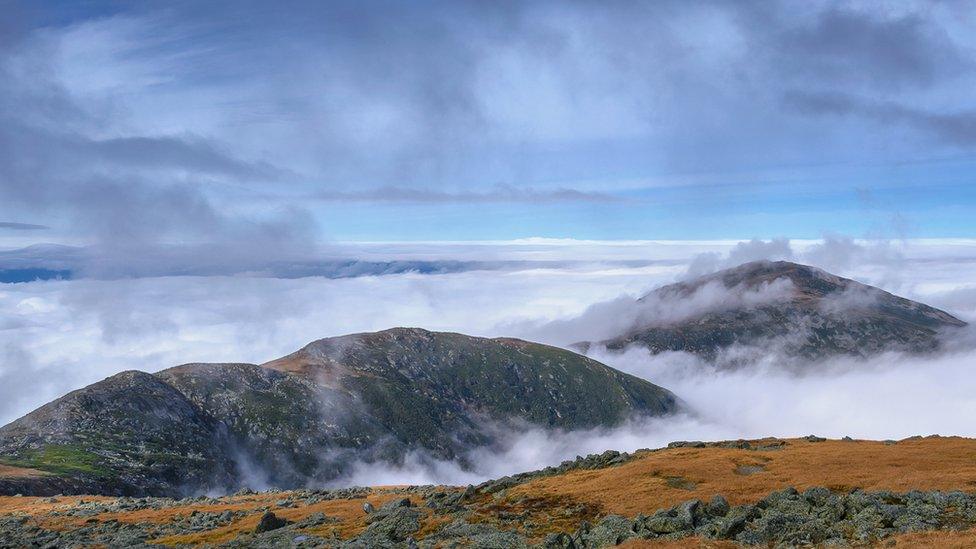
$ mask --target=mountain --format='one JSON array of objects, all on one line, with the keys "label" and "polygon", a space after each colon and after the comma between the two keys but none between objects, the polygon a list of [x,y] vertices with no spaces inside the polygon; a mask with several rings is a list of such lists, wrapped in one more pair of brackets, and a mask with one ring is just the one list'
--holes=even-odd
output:
[{"label": "mountain", "polygon": [[[601,341],[576,344],[585,351],[597,344],[615,352],[636,344],[655,353],[669,351],[689,352],[710,360],[723,359],[734,362],[733,355],[743,356],[743,348],[754,347],[764,352],[779,351],[785,356],[813,360],[842,355],[863,357],[890,350],[917,353],[934,351],[940,347],[941,332],[961,327],[966,323],[941,310],[894,295],[877,288],[831,274],[817,268],[785,261],[756,261],[687,281],[661,287],[637,300],[637,320],[631,328],[617,336]],[[723,351],[740,350],[722,356]]]},{"label": "mountain", "polygon": [[400,460],[408,452],[419,449],[437,459],[463,459],[465,451],[498,442],[500,427],[527,424],[549,428],[576,429],[615,425],[634,415],[664,415],[677,409],[678,401],[669,391],[569,351],[514,339],[490,339],[398,327],[390,330],[319,340],[286,357],[264,364],[185,364],[154,374],[133,371],[120,373],[51,402],[0,429],[0,464],[45,473],[0,481],[0,493],[92,493],[173,495],[234,489],[247,485],[257,487],[297,487],[334,480],[358,460]]}]

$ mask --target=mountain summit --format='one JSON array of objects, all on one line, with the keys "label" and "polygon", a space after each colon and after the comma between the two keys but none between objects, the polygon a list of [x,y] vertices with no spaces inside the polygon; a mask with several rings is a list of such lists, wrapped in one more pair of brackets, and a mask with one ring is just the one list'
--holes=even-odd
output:
[{"label": "mountain summit", "polygon": [[943,311],[810,266],[784,261],[756,261],[691,280],[661,287],[637,300],[637,319],[631,328],[617,336],[596,343],[586,342],[577,344],[585,350],[597,344],[615,352],[636,344],[655,353],[684,350],[709,360],[742,358],[750,348],[811,360],[841,355],[862,357],[890,350],[915,353],[929,352],[939,348],[941,331],[966,326],[964,322]]},{"label": "mountain summit", "polygon": [[419,450],[436,459],[459,459],[463,466],[467,450],[494,444],[506,426],[532,425],[545,428],[580,429],[615,425],[634,415],[664,415],[677,409],[677,399],[669,391],[570,351],[514,339],[491,339],[397,327],[390,330],[319,340],[290,355],[266,364],[187,364],[151,374],[134,371],[120,373],[51,402],[0,429],[0,465],[43,473],[0,482],[0,493],[45,493],[184,494],[241,487],[297,487],[323,483],[343,475],[358,461],[397,460]]}]

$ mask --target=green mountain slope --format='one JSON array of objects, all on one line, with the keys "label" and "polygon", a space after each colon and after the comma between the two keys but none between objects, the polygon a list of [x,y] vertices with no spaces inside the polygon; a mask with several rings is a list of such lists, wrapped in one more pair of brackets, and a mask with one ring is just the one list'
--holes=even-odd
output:
[{"label": "green mountain slope", "polygon": [[[154,374],[126,372],[73,392],[0,429],[0,463],[50,472],[25,489],[35,493],[79,491],[133,494],[182,494],[247,485],[293,487],[328,481],[343,473],[355,460],[399,460],[410,450],[421,450],[438,459],[462,459],[468,449],[495,443],[499,426],[528,424],[547,428],[578,429],[615,425],[634,415],[664,415],[679,406],[671,392],[569,351],[513,339],[489,339],[414,329],[398,329],[319,340],[295,353],[261,366],[250,364],[186,364]],[[25,491],[24,484],[0,484],[0,492]]]}]

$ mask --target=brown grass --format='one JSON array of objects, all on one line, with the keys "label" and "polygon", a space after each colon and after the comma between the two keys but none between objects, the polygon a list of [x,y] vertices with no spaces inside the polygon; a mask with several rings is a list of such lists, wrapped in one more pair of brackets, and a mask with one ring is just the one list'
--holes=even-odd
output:
[{"label": "brown grass", "polygon": [[[758,501],[772,491],[791,486],[801,490],[813,486],[824,486],[836,490],[847,490],[857,487],[867,490],[891,490],[896,491],[948,489],[976,490],[976,440],[953,437],[931,437],[901,441],[893,446],[871,441],[850,442],[832,441],[815,443],[792,439],[781,450],[761,451],[715,448],[676,448],[643,453],[636,459],[618,467],[589,471],[576,471],[558,476],[539,479],[511,489],[506,497],[568,497],[580,503],[597,505],[608,513],[633,516],[641,512],[648,513],[694,498],[707,499],[721,493],[734,504]],[[743,475],[744,468],[761,468],[758,472]],[[673,478],[684,479],[684,483],[674,483]]]},{"label": "brown grass", "polygon": [[32,478],[49,475],[48,473],[40,470],[30,468],[13,466],[0,464],[0,478]]},{"label": "brown grass", "polygon": [[[693,498],[706,499],[721,493],[734,504],[758,501],[772,491],[791,486],[801,489],[822,485],[839,491],[858,487],[867,490],[976,490],[976,440],[948,437],[903,440],[894,446],[872,441],[851,442],[790,440],[781,450],[761,451],[715,448],[678,448],[644,452],[621,466],[591,471],[574,471],[554,477],[541,478],[510,489],[501,497],[485,495],[470,503],[472,522],[490,522],[505,528],[517,528],[536,541],[549,532],[573,532],[582,520],[593,522],[610,513],[628,516],[655,511]],[[405,495],[394,488],[377,487],[365,498],[335,500],[289,508],[277,508],[274,502],[288,496],[287,492],[224,497],[217,503],[202,502],[165,508],[95,515],[94,520],[166,524],[192,512],[244,511],[249,513],[230,524],[207,532],[163,537],[152,542],[169,545],[219,544],[253,531],[265,506],[279,516],[297,522],[318,511],[336,520],[305,530],[309,534],[347,539],[360,533],[366,527],[362,504],[367,500],[375,506]],[[60,530],[82,526],[90,518],[53,516],[49,513],[77,505],[81,501],[106,501],[114,498],[90,496],[61,496],[54,501],[36,497],[0,497],[0,515],[25,514],[42,527]],[[882,546],[894,542],[896,547],[976,547],[976,529],[899,535],[882,541]],[[632,540],[623,546],[630,549],[663,547],[728,549],[735,546],[727,542],[689,538],[676,541]],[[433,533],[449,521],[450,517],[430,514],[416,495],[409,496],[424,513],[421,534]]]},{"label": "brown grass", "polygon": [[970,549],[976,546],[976,530],[969,529],[960,531],[936,531],[916,533],[897,535],[882,541],[878,545],[886,544],[900,548],[911,548],[926,549],[936,547],[943,549]]}]

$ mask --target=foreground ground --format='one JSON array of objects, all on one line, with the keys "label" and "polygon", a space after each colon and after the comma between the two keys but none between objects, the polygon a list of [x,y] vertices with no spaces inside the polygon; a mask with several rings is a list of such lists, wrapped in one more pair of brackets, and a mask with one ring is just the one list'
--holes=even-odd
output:
[{"label": "foreground ground", "polygon": [[[507,547],[525,544],[547,544],[551,547],[598,546],[622,541],[625,547],[731,547],[777,528],[788,531],[791,508],[804,507],[803,513],[829,523],[825,510],[847,519],[833,531],[851,544],[908,547],[976,547],[976,493],[976,440],[939,437],[914,438],[893,442],[810,439],[743,441],[711,444],[677,443],[666,449],[639,451],[631,455],[611,453],[579,459],[556,468],[491,481],[477,487],[408,487],[255,493],[177,500],[162,498],[113,498],[93,496],[0,497],[0,547],[106,545],[336,546],[345,542],[364,547],[389,546],[454,546]],[[0,476],[41,474],[35,471],[4,467]],[[745,526],[735,521],[736,513],[751,513]],[[680,526],[684,512],[697,527]],[[808,525],[788,535],[810,536]],[[714,539],[733,527],[731,540]],[[795,488],[806,493],[777,492],[789,487]]]}]

